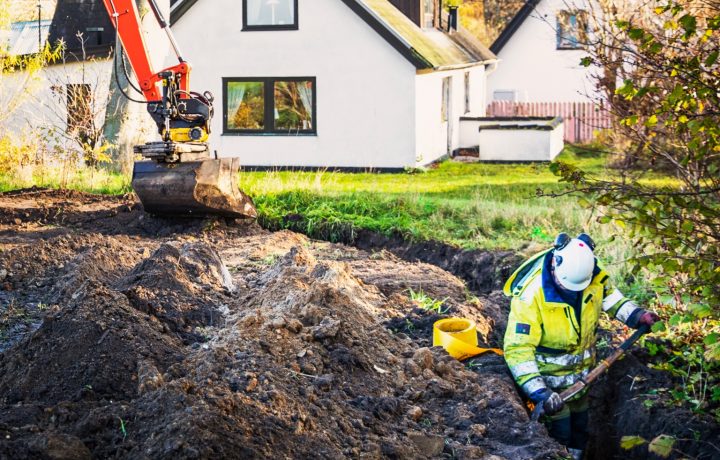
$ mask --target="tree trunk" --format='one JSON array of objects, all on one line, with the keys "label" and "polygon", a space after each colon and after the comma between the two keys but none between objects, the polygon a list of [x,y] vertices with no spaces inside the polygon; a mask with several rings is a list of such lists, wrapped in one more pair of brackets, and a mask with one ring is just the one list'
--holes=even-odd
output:
[{"label": "tree trunk", "polygon": [[[116,65],[113,66],[110,84],[110,96],[105,117],[104,132],[104,139],[112,146],[109,152],[112,159],[111,168],[115,171],[128,175],[132,173],[133,149],[137,136],[137,126],[133,126],[137,119],[133,114],[133,107],[136,103],[131,102],[122,94],[121,90],[127,94],[132,91],[121,67],[120,59],[124,59],[122,47],[114,51],[119,54],[115,59]],[[141,99],[143,95],[134,95],[135,98]]]}]

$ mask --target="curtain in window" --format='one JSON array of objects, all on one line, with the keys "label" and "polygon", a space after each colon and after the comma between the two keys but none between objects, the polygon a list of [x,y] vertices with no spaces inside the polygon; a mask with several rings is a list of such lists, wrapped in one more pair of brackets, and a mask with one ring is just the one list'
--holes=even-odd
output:
[{"label": "curtain in window", "polygon": [[312,122],[313,124],[312,115],[312,82],[307,81],[303,82],[298,82],[297,87],[298,92],[303,106],[308,117],[308,126],[302,127],[305,129],[312,129]]},{"label": "curtain in window", "polygon": [[294,0],[246,0],[247,10],[247,17],[248,25],[285,25],[294,23]]},{"label": "curtain in window", "polygon": [[246,91],[246,87],[244,83],[232,83],[228,83],[227,94],[228,113],[236,113],[240,106],[243,100]]}]

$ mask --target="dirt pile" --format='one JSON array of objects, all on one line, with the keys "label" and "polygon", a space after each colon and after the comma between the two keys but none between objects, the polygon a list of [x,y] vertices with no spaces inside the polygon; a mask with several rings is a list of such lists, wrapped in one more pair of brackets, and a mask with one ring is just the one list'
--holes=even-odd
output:
[{"label": "dirt pile", "polygon": [[[372,254],[347,247],[312,241],[291,232],[268,233],[252,225],[230,225],[215,221],[178,223],[146,216],[130,206],[121,225],[94,199],[49,195],[40,210],[30,204],[42,197],[35,194],[4,199],[27,206],[0,220],[0,267],[6,271],[2,293],[4,351],[0,357],[0,458],[78,458],[105,457],[156,458],[319,457],[324,458],[363,457],[552,458],[562,451],[537,425],[527,428],[527,416],[506,373],[476,373],[438,349],[426,348],[433,316],[408,299],[408,288],[444,300],[447,308],[474,317],[487,337],[494,322],[483,314],[483,303],[469,294],[460,280],[431,265],[405,262],[386,252]],[[391,327],[400,321],[412,331]],[[109,206],[127,206],[112,199]]]},{"label": "dirt pile", "polygon": [[[146,215],[128,198],[102,198],[83,194],[35,191],[0,196],[0,459],[168,458],[425,458],[558,459],[565,453],[537,422],[531,424],[502,358],[489,353],[461,364],[430,344],[434,320],[449,314],[475,319],[483,345],[499,346],[507,314],[507,300],[497,291],[475,297],[461,280],[434,265],[410,261],[386,250],[371,251],[311,240],[290,231],[268,232],[249,222],[165,220]],[[597,426],[608,426],[593,448],[594,458],[602,458],[603,442],[617,446],[618,437],[631,428],[610,399],[637,400],[637,386],[621,393],[598,393],[596,407],[609,409]],[[409,291],[443,301],[435,311],[410,298]],[[622,457],[623,453],[612,447],[610,455]],[[488,287],[497,285],[497,280],[484,280]]]}]

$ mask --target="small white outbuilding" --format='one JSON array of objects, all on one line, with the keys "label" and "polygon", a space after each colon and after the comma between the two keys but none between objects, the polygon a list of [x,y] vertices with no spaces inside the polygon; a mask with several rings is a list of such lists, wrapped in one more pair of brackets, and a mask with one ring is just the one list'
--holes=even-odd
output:
[{"label": "small white outbuilding", "polygon": [[424,165],[451,154],[460,146],[460,117],[485,115],[486,67],[495,63],[495,55],[462,30],[447,31],[447,17],[436,0],[399,1],[383,0],[175,0],[171,10],[172,29],[186,59],[192,64],[191,88],[195,91],[211,91],[215,96],[216,115],[212,123],[211,148],[221,156],[237,156],[246,167],[336,168],[392,170]]}]

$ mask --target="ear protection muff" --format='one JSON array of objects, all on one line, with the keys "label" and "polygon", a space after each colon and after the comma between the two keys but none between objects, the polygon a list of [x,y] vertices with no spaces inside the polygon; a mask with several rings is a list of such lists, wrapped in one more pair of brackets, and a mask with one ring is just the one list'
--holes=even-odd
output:
[{"label": "ear protection muff", "polygon": [[[568,245],[571,240],[570,236],[566,233],[562,232],[556,238],[553,245],[556,252],[563,249]],[[560,266],[563,261],[563,257],[555,253],[554,258],[555,266]]]},{"label": "ear protection muff", "polygon": [[571,240],[570,236],[566,233],[563,232],[559,234],[558,235],[555,240],[553,245],[556,250],[560,250],[564,248],[568,245]]}]

